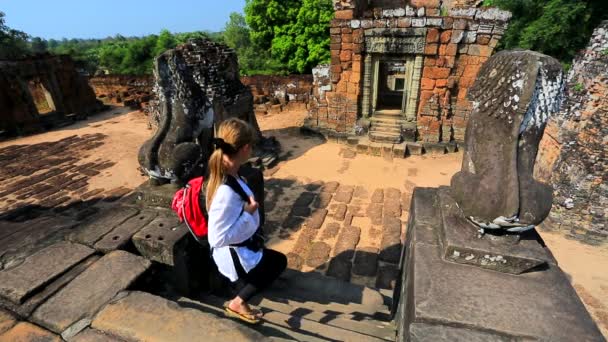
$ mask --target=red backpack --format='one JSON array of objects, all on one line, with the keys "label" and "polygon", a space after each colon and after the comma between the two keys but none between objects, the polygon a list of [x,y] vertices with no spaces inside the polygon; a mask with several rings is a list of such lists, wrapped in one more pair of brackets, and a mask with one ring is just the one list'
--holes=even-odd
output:
[{"label": "red backpack", "polygon": [[204,180],[202,176],[190,180],[186,186],[177,191],[173,198],[171,207],[176,213],[180,221],[185,223],[189,230],[196,240],[200,242],[208,233],[208,227],[206,215],[203,212],[199,202],[199,198]]}]

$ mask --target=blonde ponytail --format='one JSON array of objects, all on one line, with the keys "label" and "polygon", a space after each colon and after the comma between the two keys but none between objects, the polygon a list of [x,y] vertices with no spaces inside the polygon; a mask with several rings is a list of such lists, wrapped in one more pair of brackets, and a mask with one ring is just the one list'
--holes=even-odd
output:
[{"label": "blonde ponytail", "polygon": [[209,210],[211,203],[216,192],[219,187],[224,181],[225,173],[223,163],[223,156],[224,154],[222,150],[218,148],[212,154],[209,160],[209,170],[210,175],[206,191],[206,204],[207,210]]},{"label": "blonde ponytail", "polygon": [[[256,132],[249,124],[242,120],[234,118],[231,118],[221,123],[216,136],[221,139],[225,143],[229,145],[232,150],[237,151],[247,144],[254,144],[256,137]],[[225,152],[220,148],[216,148],[210,157],[208,166],[210,175],[206,192],[206,205],[208,211],[212,201],[218,188],[225,181],[226,172],[223,159]]]}]

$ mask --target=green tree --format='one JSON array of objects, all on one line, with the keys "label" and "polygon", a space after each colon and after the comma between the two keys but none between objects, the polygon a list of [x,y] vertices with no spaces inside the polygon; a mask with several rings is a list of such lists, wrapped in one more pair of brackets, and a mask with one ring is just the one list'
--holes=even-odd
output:
[{"label": "green tree", "polygon": [[270,49],[272,45],[272,41],[276,33],[276,30],[290,23],[295,22],[301,4],[301,0],[246,0],[246,4],[244,9],[246,21],[251,30],[251,38],[253,43],[263,49]]},{"label": "green tree", "polygon": [[555,57],[568,66],[578,51],[585,47],[594,28],[603,20],[608,19],[608,1],[602,0],[485,0],[484,4],[488,6],[494,6],[511,11],[513,15],[509,27],[498,48],[503,49],[523,48],[538,51]]},{"label": "green tree", "polygon": [[289,70],[301,73],[309,73],[313,67],[321,63],[329,62],[330,56],[329,45],[330,41],[329,26],[330,22],[333,17],[333,6],[331,0],[303,0],[297,16],[296,21],[275,29],[275,36],[272,42],[272,53],[282,62],[287,63]]},{"label": "green tree", "polygon": [[28,35],[23,32],[9,28],[5,23],[5,14],[0,11],[0,59],[11,59],[23,57],[28,54],[28,50],[27,41]]},{"label": "green tree", "polygon": [[173,49],[177,44],[177,42],[175,38],[171,33],[171,32],[165,29],[163,29],[160,34],[156,43],[156,44],[155,48],[153,52],[155,57],[170,49]]},{"label": "green tree", "polygon": [[39,37],[33,37],[35,38],[31,38],[29,45],[30,51],[33,53],[40,53],[47,52],[48,46],[48,45],[47,41]]},{"label": "green tree", "polygon": [[330,56],[329,49],[329,24],[333,16],[332,0],[246,0],[245,13],[246,21],[250,28],[250,36],[253,44],[264,50],[270,50],[274,59],[278,62],[284,64],[290,72],[307,73],[316,65],[328,61]]},{"label": "green tree", "polygon": [[230,13],[230,19],[226,25],[223,34],[224,43],[236,51],[239,61],[240,72],[242,75],[263,74],[287,74],[286,66],[274,59],[268,49],[264,49],[256,45],[251,38],[251,32],[242,14],[236,13]]}]

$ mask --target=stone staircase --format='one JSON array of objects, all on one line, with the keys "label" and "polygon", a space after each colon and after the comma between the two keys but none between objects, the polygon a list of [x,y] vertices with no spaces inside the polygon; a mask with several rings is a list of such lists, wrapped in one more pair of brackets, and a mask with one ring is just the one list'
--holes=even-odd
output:
[{"label": "stone staircase", "polygon": [[402,142],[402,126],[405,122],[400,115],[400,111],[380,110],[382,111],[376,111],[371,118],[371,124],[369,134],[370,140],[374,142],[398,144]]},{"label": "stone staircase", "polygon": [[[265,313],[263,323],[251,327],[265,336],[275,340],[318,341],[396,341],[396,329],[391,321],[390,308],[392,292],[383,290],[378,290],[346,282],[314,272],[309,273],[287,270],[281,278],[261,296],[255,298],[250,302]],[[224,318],[223,305],[226,299],[211,295],[204,295],[199,298],[180,298],[176,301],[181,306],[200,310]]]}]

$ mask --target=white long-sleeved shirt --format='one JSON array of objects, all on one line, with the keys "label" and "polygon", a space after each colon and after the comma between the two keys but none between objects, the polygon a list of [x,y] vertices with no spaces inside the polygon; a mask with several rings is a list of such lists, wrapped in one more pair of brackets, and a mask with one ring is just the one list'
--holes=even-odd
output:
[{"label": "white long-sleeved shirt", "polygon": [[[248,272],[258,264],[262,257],[262,250],[255,252],[245,247],[229,247],[229,245],[236,244],[243,242],[250,238],[256,231],[259,226],[260,221],[259,212],[256,210],[253,215],[243,210],[245,203],[237,193],[232,190],[228,185],[223,184],[218,187],[208,211],[208,240],[210,245],[213,249],[213,258],[220,272],[233,282],[237,280],[238,276],[231,256],[229,248],[234,248],[238,256],[243,269]],[[252,191],[241,179],[237,179],[242,188],[249,196],[253,195]]]}]

